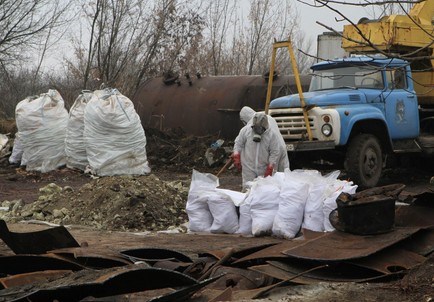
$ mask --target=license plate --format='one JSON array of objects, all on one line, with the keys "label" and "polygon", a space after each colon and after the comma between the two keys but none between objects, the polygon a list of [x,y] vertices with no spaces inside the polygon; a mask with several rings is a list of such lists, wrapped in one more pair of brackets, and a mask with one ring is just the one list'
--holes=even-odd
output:
[{"label": "license plate", "polygon": [[292,144],[287,144],[286,147],[287,147],[287,151],[294,151],[294,145]]}]

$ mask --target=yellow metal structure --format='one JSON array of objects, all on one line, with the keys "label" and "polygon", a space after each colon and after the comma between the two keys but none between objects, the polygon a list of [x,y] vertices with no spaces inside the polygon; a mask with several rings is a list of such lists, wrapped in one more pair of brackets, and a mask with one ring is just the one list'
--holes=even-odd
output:
[{"label": "yellow metal structure", "polygon": [[380,53],[378,52],[399,54],[403,58],[411,61],[416,57],[426,59],[418,60],[418,64],[412,63],[413,77],[416,91],[419,97],[419,104],[434,104],[434,0],[427,0],[416,4],[407,15],[395,15],[385,16],[378,20],[373,20],[361,19],[357,25],[348,25],[344,26],[342,43],[342,48],[348,52],[353,54],[368,53]]},{"label": "yellow metal structure", "polygon": [[307,107],[305,103],[302,89],[301,84],[300,77],[291,42],[289,41],[282,41],[273,43],[272,57],[271,62],[269,74],[268,86],[267,91],[265,109],[265,113],[268,114],[270,101],[271,101],[271,95],[275,63],[277,53],[277,49],[282,48],[287,48],[288,50],[294,75],[296,83],[297,90],[299,95],[301,106],[303,110],[303,115],[306,126],[307,133],[309,141],[313,140],[312,132],[310,126]]}]

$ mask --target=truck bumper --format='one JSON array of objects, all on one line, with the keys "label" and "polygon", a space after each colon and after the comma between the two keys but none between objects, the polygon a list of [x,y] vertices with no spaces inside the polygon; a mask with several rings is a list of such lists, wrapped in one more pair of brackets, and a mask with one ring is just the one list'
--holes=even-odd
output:
[{"label": "truck bumper", "polygon": [[322,150],[335,149],[335,142],[333,141],[299,141],[295,142],[286,142],[286,147],[288,152],[301,151],[307,151]]}]

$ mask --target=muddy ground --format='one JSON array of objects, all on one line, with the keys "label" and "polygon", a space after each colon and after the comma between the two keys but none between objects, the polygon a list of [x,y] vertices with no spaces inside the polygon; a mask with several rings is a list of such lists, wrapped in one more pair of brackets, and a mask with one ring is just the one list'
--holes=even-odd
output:
[{"label": "muddy ground", "polygon": [[[178,133],[147,133],[148,139],[148,156],[153,172],[147,176],[124,176],[95,178],[77,171],[65,168],[43,174],[35,172],[27,172],[25,168],[12,166],[3,160],[0,165],[0,203],[3,208],[19,203],[22,209],[4,218],[12,231],[23,232],[38,230],[47,227],[34,221],[44,221],[66,225],[79,243],[85,242],[92,247],[115,250],[139,247],[158,247],[177,250],[193,256],[209,250],[217,250],[229,247],[244,248],[282,240],[270,237],[248,238],[232,235],[206,235],[185,233],[185,223],[187,219],[185,208],[192,169],[215,174],[220,170],[226,158],[224,152],[218,155],[222,157],[211,167],[207,164],[204,154],[216,137],[190,138]],[[306,286],[288,286],[271,291],[263,301],[350,301],[357,297],[357,301],[434,301],[434,260],[432,256],[427,262],[408,273],[403,279],[386,283],[365,283],[361,284],[349,283],[324,283]],[[386,170],[381,184],[402,183],[406,184],[405,192],[420,192],[430,187],[429,182],[433,172],[428,168],[401,167]],[[233,169],[229,169],[220,176],[220,187],[235,190],[241,190],[241,175]],[[0,255],[11,255],[12,251],[0,240]],[[171,232],[159,232],[164,230]]]}]

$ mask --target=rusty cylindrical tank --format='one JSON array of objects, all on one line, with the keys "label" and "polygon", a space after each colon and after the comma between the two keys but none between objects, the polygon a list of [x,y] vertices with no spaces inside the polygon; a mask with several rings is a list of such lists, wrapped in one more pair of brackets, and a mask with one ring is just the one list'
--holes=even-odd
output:
[{"label": "rusty cylindrical tank", "polygon": [[[217,134],[226,139],[234,139],[237,135],[242,126],[239,116],[240,109],[244,106],[248,106],[257,111],[264,110],[268,82],[268,78],[264,76],[211,76],[203,77],[199,75],[194,77],[176,78],[169,79],[161,77],[152,79],[144,83],[133,97],[132,100],[141,119],[144,128],[156,128],[162,130],[170,128],[181,128],[188,134],[200,136]],[[273,82],[272,99],[280,96],[297,93],[294,76],[276,76]],[[307,91],[310,80],[310,76],[301,76],[303,91]]]}]

